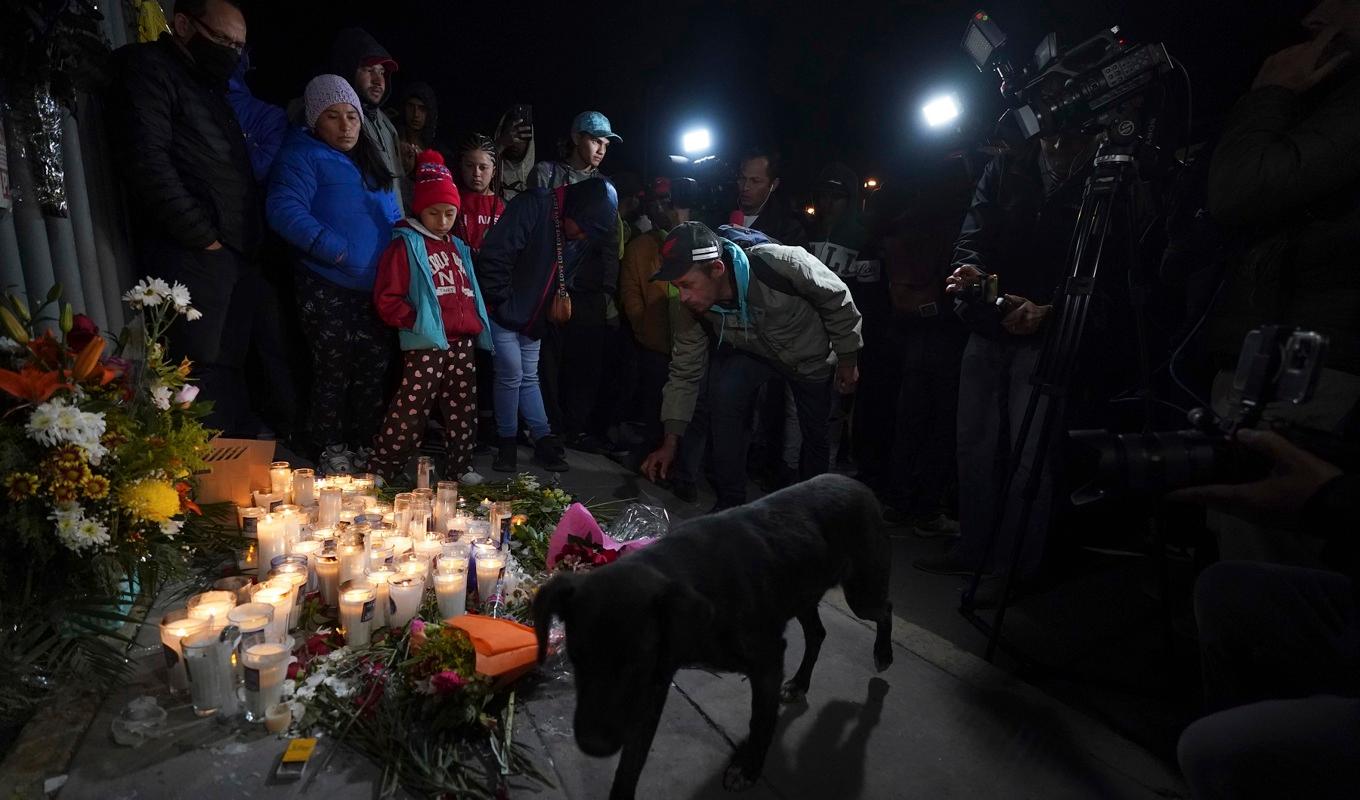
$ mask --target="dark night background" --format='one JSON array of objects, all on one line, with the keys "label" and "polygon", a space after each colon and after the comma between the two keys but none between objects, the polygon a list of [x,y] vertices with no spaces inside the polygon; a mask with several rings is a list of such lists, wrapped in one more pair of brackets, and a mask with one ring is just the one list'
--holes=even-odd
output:
[{"label": "dark night background", "polygon": [[331,37],[340,27],[358,23],[375,35],[401,64],[396,84],[414,79],[429,81],[440,95],[440,138],[450,143],[469,130],[490,131],[501,113],[515,102],[533,103],[540,159],[554,157],[554,145],[578,110],[597,109],[608,115],[625,142],[610,149],[605,172],[658,168],[667,153],[677,152],[681,128],[700,122],[712,128],[720,154],[732,156],[749,142],[772,142],[786,154],[792,190],[806,187],[822,163],[841,158],[865,175],[892,174],[946,146],[920,126],[920,100],[935,89],[960,93],[974,121],[999,113],[993,76],[979,74],[959,48],[966,20],[977,7],[986,8],[1026,55],[1045,31],[1056,30],[1064,48],[1117,23],[1135,42],[1162,41],[1189,69],[1194,84],[1196,136],[1210,136],[1235,98],[1247,87],[1263,56],[1302,38],[1299,21],[1311,5],[1307,0],[1264,3],[1228,3],[1191,0],[946,0],[783,2],[779,0],[563,3],[552,8],[497,2],[338,2],[245,0],[255,70],[250,79],[260,97],[286,104],[326,62]]}]

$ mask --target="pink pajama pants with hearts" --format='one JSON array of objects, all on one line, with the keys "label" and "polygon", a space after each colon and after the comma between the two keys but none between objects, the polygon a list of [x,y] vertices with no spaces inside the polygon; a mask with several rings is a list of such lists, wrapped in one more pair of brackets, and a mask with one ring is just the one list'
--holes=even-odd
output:
[{"label": "pink pajama pants with hearts", "polygon": [[371,462],[374,471],[386,477],[399,475],[420,449],[428,419],[436,405],[442,417],[448,463],[444,473],[454,480],[471,469],[477,417],[474,345],[471,337],[451,338],[449,350],[409,350],[403,352],[401,380],[374,441]]}]

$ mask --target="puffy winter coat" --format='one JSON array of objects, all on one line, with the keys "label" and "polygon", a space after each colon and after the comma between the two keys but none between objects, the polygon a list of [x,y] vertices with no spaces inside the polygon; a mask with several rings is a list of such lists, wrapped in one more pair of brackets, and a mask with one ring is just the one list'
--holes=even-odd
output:
[{"label": "puffy winter coat", "polygon": [[390,240],[391,226],[402,217],[392,191],[369,189],[352,159],[299,128],[290,133],[273,164],[265,212],[271,227],[300,252],[301,264],[317,275],[344,288],[367,291],[373,288],[379,259]]},{"label": "puffy winter coat", "polygon": [[117,163],[126,182],[132,216],[150,237],[172,240],[187,249],[202,250],[216,241],[249,256],[258,246],[263,230],[260,193],[254,179],[243,133],[225,95],[225,82],[219,85],[198,69],[167,33],[155,42],[129,45],[119,50],[116,71],[119,77],[110,95],[111,124]]}]

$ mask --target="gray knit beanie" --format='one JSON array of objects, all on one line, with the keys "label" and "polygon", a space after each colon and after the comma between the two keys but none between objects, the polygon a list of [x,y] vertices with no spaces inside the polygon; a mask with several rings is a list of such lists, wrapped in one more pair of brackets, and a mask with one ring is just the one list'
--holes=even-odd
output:
[{"label": "gray knit beanie", "polygon": [[353,106],[356,111],[362,113],[362,106],[357,94],[348,81],[338,75],[324,74],[314,78],[307,84],[304,95],[305,111],[305,121],[309,129],[314,129],[321,113],[331,106],[340,103],[347,103]]}]

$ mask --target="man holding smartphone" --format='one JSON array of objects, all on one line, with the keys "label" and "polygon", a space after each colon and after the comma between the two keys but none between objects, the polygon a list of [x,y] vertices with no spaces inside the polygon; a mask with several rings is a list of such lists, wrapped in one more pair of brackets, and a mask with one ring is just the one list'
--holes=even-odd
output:
[{"label": "man holding smartphone", "polygon": [[507,203],[520,193],[529,188],[529,181],[535,161],[535,152],[533,134],[532,107],[527,104],[516,104],[498,123],[495,144],[497,161],[498,193],[502,200]]}]

